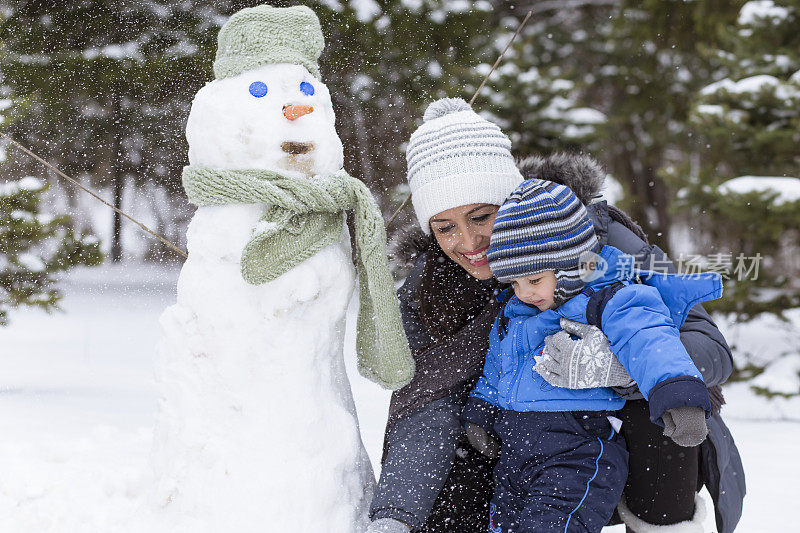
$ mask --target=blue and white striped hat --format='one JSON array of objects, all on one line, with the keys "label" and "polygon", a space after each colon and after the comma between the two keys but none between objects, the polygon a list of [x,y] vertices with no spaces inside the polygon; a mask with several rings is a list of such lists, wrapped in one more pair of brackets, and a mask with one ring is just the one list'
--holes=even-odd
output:
[{"label": "blue and white striped hat", "polygon": [[496,216],[487,254],[489,265],[495,277],[502,282],[508,282],[515,278],[532,275],[549,270],[555,271],[558,281],[555,294],[555,302],[559,305],[580,292],[584,285],[580,273],[580,259],[584,253],[599,251],[600,245],[585,207],[568,187],[545,180],[529,179],[516,188],[501,206]]}]

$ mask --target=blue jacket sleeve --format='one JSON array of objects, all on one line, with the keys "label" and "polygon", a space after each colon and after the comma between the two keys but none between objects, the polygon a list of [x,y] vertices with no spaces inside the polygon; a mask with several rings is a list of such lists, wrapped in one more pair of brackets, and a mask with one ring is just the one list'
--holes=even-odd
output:
[{"label": "blue jacket sleeve", "polygon": [[710,402],[706,386],[699,371],[695,366],[681,341],[680,335],[656,288],[645,285],[636,284],[623,287],[613,296],[604,309],[602,318],[603,330],[610,342],[612,350],[637,384],[644,397],[649,401],[651,420],[662,425],[661,416],[669,409],[686,405],[702,407],[710,417]]},{"label": "blue jacket sleeve", "polygon": [[387,437],[387,451],[374,497],[370,507],[370,519],[375,520],[382,518],[394,518],[416,529],[422,526],[430,513],[436,499],[441,491],[454,464],[457,442],[462,431],[459,419],[461,406],[458,395],[454,394],[428,403],[398,420]]},{"label": "blue jacket sleeve", "polygon": [[[699,303],[690,311],[681,329],[681,339],[696,366],[701,372],[707,386],[721,385],[728,379],[733,370],[733,360],[731,351],[721,333],[709,315]],[[601,206],[597,206],[594,210],[590,210],[590,216],[594,215],[593,221],[598,222],[597,216],[604,218],[605,222],[599,220],[599,227],[606,228],[605,233],[607,240],[603,243],[611,245],[626,253],[636,256],[638,262],[644,265],[653,263],[665,268],[667,272],[676,273],[676,269],[667,256],[658,246],[647,244],[626,227],[618,222],[609,219],[607,212],[595,213]],[[626,390],[614,389],[624,397],[632,399],[642,398],[637,388],[634,386]]]},{"label": "blue jacket sleeve", "polygon": [[[725,383],[733,371],[733,361],[731,351],[724,337],[710,316],[701,305],[697,304],[690,310],[684,323],[680,329],[681,342],[687,350],[695,365],[702,374],[704,382],[710,387]],[[614,388],[615,392],[626,399],[642,399],[636,383],[626,388]]]}]

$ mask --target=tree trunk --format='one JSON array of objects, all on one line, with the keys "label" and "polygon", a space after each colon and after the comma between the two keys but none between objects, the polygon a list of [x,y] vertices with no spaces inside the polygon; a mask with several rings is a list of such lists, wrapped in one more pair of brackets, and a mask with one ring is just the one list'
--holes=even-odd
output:
[{"label": "tree trunk", "polygon": [[[122,134],[120,120],[121,122],[121,93],[115,88],[113,96],[113,121],[112,125],[113,137],[112,162],[113,184],[113,204],[117,209],[121,209],[123,189],[123,179],[121,165],[121,142]],[[121,227],[122,222],[120,214],[115,211],[113,215],[112,230],[111,259],[115,262],[119,262],[122,258]]]},{"label": "tree trunk", "polygon": [[644,151],[639,153],[621,148],[626,144],[625,139],[636,139],[636,134],[631,129],[629,135],[623,137],[623,141],[617,142],[617,149],[612,151],[613,159],[608,162],[608,168],[612,168],[612,174],[623,183],[630,183],[632,195],[630,204],[625,208],[630,217],[640,225],[647,235],[650,243],[657,245],[668,254],[670,254],[669,232],[671,225],[671,219],[668,209],[669,200],[667,186],[656,174],[657,165],[651,162],[655,159],[652,152],[648,153]]}]

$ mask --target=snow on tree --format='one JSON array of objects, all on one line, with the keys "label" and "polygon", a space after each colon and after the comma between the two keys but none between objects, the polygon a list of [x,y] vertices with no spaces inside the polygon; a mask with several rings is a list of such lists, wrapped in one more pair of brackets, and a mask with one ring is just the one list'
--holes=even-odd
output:
[{"label": "snow on tree", "polygon": [[[682,191],[683,202],[692,212],[696,238],[714,252],[761,259],[759,271],[743,276],[734,271],[726,287],[726,297],[710,308],[735,312],[739,319],[750,320],[767,311],[782,317],[786,310],[800,306],[800,266],[797,261],[800,248],[800,86],[800,0],[746,2],[741,8],[736,25],[730,29],[721,46],[708,52],[719,68],[720,77],[697,93],[692,110],[692,125],[702,148],[696,152],[691,172],[695,179]],[[747,357],[736,363],[741,369],[752,364],[745,374],[751,376],[764,370],[764,361]],[[786,393],[785,385],[770,391],[765,377],[754,382],[764,394]],[[800,356],[796,353],[782,355],[793,358],[793,363],[770,362],[767,367],[790,368]]]},{"label": "snow on tree", "polygon": [[[185,161],[185,140],[182,135],[190,97],[203,82],[213,51],[213,32],[204,31],[213,21],[214,13],[204,14],[192,3],[91,0],[56,2],[0,0],[0,41],[2,45],[1,92],[14,98],[16,121],[8,133],[71,176],[80,176],[97,187],[107,187],[112,190],[114,206],[121,207],[125,181],[155,183],[171,192],[173,213],[185,207],[178,178]],[[121,217],[114,213],[110,256],[115,260],[122,258]],[[167,237],[175,239],[175,231],[165,231]]]},{"label": "snow on tree", "polygon": [[725,76],[700,90],[695,100],[692,117],[694,129],[705,146],[699,152],[694,171],[696,178],[684,193],[685,201],[705,220],[699,225],[719,249],[752,256],[758,253],[769,259],[760,272],[759,278],[732,284],[723,305],[747,318],[763,311],[779,312],[789,307],[800,305],[800,285],[797,280],[800,271],[794,259],[800,249],[800,203],[796,191],[800,185],[800,65],[800,34],[796,31],[800,20],[800,1],[789,0],[785,2],[753,1],[742,5],[737,24],[725,39],[726,48],[710,51]]},{"label": "snow on tree", "polygon": [[665,178],[663,170],[682,158],[694,141],[687,133],[687,119],[693,93],[706,84],[713,70],[698,50],[716,42],[720,28],[736,17],[736,8],[728,2],[683,2],[635,1],[601,2],[589,0],[565,3],[547,2],[535,5],[534,14],[486,92],[486,98],[478,98],[479,105],[488,104],[512,139],[520,156],[561,149],[586,151],[596,156],[628,193],[621,204],[643,227],[652,241],[668,251],[671,243],[668,238],[672,223],[672,193],[674,184]]},{"label": "snow on tree", "polygon": [[80,265],[91,266],[100,264],[103,259],[98,240],[93,236],[85,233],[77,234],[70,226],[70,216],[43,213],[41,208],[42,196],[47,188],[46,184],[34,177],[26,177],[21,179],[0,184],[0,325],[6,324],[10,309],[21,306],[37,306],[49,311],[56,308],[61,295],[56,287],[58,274]]}]

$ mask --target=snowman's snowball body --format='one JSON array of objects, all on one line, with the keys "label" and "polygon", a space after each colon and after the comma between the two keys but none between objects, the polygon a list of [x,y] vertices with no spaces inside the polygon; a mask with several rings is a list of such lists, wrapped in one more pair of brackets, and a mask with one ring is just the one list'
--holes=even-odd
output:
[{"label": "snowman's snowball body", "polygon": [[[349,533],[363,529],[374,484],[374,475],[360,437],[355,409],[342,355],[346,310],[353,288],[355,275],[346,231],[339,243],[332,244],[272,282],[255,286],[243,281],[239,256],[254,232],[265,229],[259,223],[264,205],[233,205],[199,207],[187,232],[189,255],[179,277],[177,301],[161,317],[162,336],[156,351],[156,379],[160,396],[152,458],[158,486],[152,499],[163,531],[281,531]],[[233,77],[210,82],[196,94],[187,126],[190,164],[226,169],[260,168],[296,174],[309,180],[342,168],[342,146],[334,128],[334,115],[327,87],[299,65],[269,64]],[[314,111],[291,121],[283,113],[286,105],[312,106]]]}]

